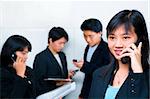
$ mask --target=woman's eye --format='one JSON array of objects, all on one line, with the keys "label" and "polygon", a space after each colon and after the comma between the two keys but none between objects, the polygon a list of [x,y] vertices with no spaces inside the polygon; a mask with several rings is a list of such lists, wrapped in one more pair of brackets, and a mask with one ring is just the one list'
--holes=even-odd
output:
[{"label": "woman's eye", "polygon": [[109,37],[109,39],[114,39],[116,37]]},{"label": "woman's eye", "polygon": [[24,55],[27,53],[22,53]]},{"label": "woman's eye", "polygon": [[22,52],[23,55],[25,55],[29,52]]},{"label": "woman's eye", "polygon": [[124,39],[129,39],[131,37],[124,37]]},{"label": "woman's eye", "polygon": [[88,37],[93,38],[94,38],[95,35],[91,35]]}]

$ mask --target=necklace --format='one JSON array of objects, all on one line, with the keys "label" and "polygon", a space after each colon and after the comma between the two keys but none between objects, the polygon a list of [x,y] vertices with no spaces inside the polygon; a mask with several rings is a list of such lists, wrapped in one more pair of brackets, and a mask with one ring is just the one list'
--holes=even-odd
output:
[{"label": "necklace", "polygon": [[122,72],[122,74],[118,72],[117,72],[114,78],[113,82],[113,86],[121,86],[124,82],[126,79],[128,75],[128,73],[124,74]]}]

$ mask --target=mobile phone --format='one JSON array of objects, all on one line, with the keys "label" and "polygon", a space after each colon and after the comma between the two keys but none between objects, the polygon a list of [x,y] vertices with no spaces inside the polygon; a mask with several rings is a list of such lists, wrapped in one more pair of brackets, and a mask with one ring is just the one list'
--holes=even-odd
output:
[{"label": "mobile phone", "polygon": [[74,59],[71,61],[76,62],[77,62],[77,59]]},{"label": "mobile phone", "polygon": [[[121,61],[123,64],[127,64],[131,63],[131,60],[129,56],[124,56],[126,57],[121,58]],[[135,45],[138,46],[139,42],[136,42]],[[127,51],[126,53],[128,53]]]},{"label": "mobile phone", "polygon": [[14,63],[16,61],[17,57],[17,56],[14,52],[11,56],[11,58],[13,61]]},{"label": "mobile phone", "polygon": [[78,69],[72,71],[75,73],[79,71],[79,69]]},{"label": "mobile phone", "polygon": [[121,62],[124,64],[126,64],[130,63],[131,60],[129,56],[124,56],[126,57],[121,58]]}]

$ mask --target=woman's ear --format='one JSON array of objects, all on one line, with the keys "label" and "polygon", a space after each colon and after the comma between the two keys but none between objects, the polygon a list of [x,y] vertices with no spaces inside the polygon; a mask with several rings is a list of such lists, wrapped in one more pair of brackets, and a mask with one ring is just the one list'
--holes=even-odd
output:
[{"label": "woman's ear", "polygon": [[52,38],[50,38],[49,41],[49,43],[52,43]]},{"label": "woman's ear", "polygon": [[103,32],[100,32],[101,36],[103,35]]},{"label": "woman's ear", "polygon": [[102,35],[102,32],[99,32],[99,36],[101,39]]}]

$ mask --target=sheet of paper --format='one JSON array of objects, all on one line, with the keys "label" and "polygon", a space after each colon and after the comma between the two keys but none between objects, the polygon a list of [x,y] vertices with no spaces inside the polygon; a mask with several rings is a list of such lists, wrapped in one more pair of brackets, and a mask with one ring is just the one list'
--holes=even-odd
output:
[{"label": "sheet of paper", "polygon": [[63,81],[67,82],[72,80],[70,79],[58,78],[47,78],[43,80],[47,80],[58,81]]}]

